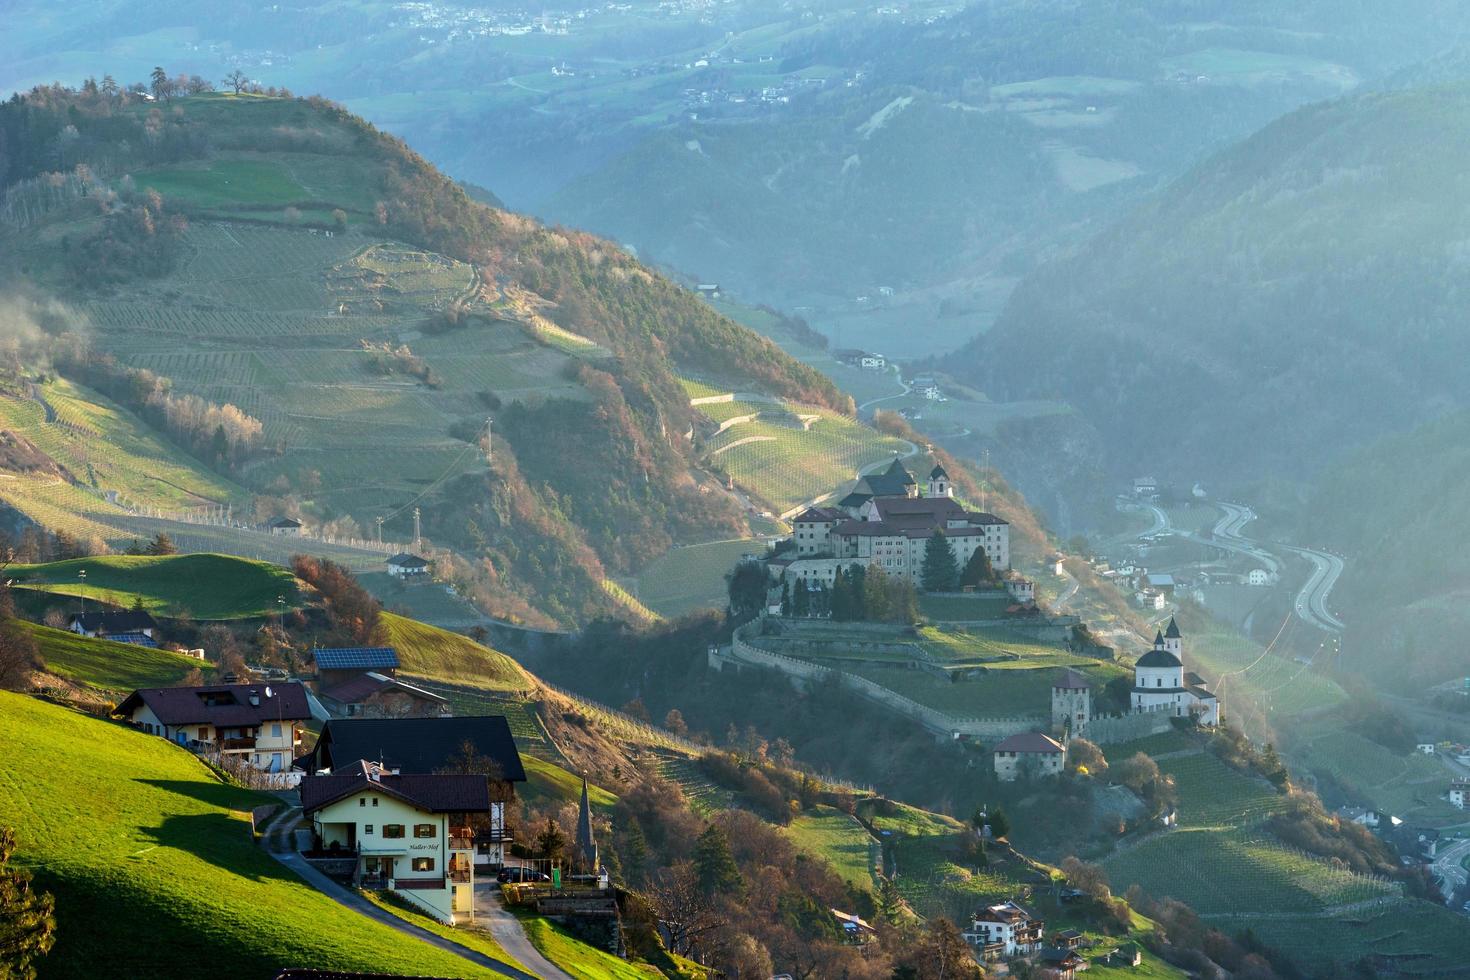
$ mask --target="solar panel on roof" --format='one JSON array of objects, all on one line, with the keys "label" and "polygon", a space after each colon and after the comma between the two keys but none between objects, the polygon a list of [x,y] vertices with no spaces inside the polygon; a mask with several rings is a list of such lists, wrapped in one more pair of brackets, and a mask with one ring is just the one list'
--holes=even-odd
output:
[{"label": "solar panel on roof", "polygon": [[319,669],[357,669],[398,668],[399,660],[395,649],[391,647],[363,647],[361,648],[318,648],[313,651],[316,664]]}]

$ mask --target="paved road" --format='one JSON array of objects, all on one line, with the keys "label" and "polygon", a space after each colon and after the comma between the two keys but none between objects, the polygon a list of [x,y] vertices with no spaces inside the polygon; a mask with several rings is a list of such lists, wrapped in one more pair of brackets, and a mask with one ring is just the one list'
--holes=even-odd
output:
[{"label": "paved road", "polygon": [[1432,866],[1433,871],[1444,883],[1444,894],[1447,899],[1453,898],[1457,890],[1463,888],[1470,879],[1470,873],[1463,867],[1463,862],[1470,853],[1470,838],[1441,848]]},{"label": "paved road", "polygon": [[568,974],[545,958],[528,939],[519,920],[504,907],[498,885],[491,882],[475,885],[475,905],[476,925],[487,930],[508,954],[546,980],[573,980]]},{"label": "paved road", "polygon": [[[1345,624],[1333,614],[1328,606],[1328,597],[1345,567],[1343,559],[1333,554],[1299,546],[1280,544],[1279,549],[1304,557],[1313,567],[1307,581],[1298,592],[1294,605],[1296,613],[1302,620],[1327,632],[1342,632]],[[1245,525],[1255,519],[1255,513],[1248,507],[1235,504],[1219,503],[1226,515],[1216,524],[1215,535],[1217,539],[1230,539],[1263,556],[1269,555],[1240,533]],[[1274,572],[1279,568],[1268,565],[1269,569]]]},{"label": "paved road", "polygon": [[[294,833],[301,825],[300,809],[294,808],[271,824],[265,843],[269,854],[323,894],[350,909],[391,928],[421,940],[499,974],[519,980],[537,980],[534,975],[467,948],[410,923],[376,906],[331,879],[313,867],[298,854],[294,842]],[[542,971],[541,965],[522,958],[548,980],[572,980],[565,973],[552,967],[550,971]],[[511,956],[521,959],[519,953],[496,932],[492,926],[491,932]],[[534,950],[515,919],[504,913],[510,919],[522,943]],[[477,896],[476,909],[478,914],[480,904]]]},{"label": "paved road", "polygon": [[856,411],[859,416],[868,408],[878,403],[903,397],[910,393],[912,387],[903,382],[901,371],[897,365],[893,365],[892,370],[895,376],[895,381],[903,388],[901,392],[868,400],[857,406]]}]

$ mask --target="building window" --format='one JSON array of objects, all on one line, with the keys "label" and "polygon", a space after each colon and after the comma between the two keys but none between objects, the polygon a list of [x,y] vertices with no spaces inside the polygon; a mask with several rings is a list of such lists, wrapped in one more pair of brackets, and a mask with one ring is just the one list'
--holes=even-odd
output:
[{"label": "building window", "polygon": [[280,738],[282,733],[282,726],[278,722],[271,725],[272,731],[272,738]]},{"label": "building window", "polygon": [[365,835],[374,835],[374,825],[369,824],[364,826],[364,831]]},{"label": "building window", "polygon": [[433,871],[435,867],[434,857],[416,857],[412,859],[412,871]]},{"label": "building window", "polygon": [[404,825],[384,825],[383,837],[386,839],[400,839],[404,837],[405,830]]},{"label": "building window", "polygon": [[365,807],[367,802],[367,798],[359,798],[359,803],[360,807]]},{"label": "building window", "polygon": [[379,804],[379,798],[373,796],[372,801],[372,806],[377,807]]},{"label": "building window", "polygon": [[414,827],[414,834],[415,838],[434,838],[436,835],[436,825],[432,824],[416,824]]}]

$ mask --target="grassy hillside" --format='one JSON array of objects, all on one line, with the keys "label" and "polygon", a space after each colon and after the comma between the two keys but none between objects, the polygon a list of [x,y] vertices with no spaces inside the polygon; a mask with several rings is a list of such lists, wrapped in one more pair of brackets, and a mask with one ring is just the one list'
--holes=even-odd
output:
[{"label": "grassy hillside", "polygon": [[197,660],[170,652],[105,640],[85,638],[69,632],[27,622],[24,627],[35,638],[47,671],[84,686],[107,692],[125,693],[140,687],[172,686],[193,670],[204,666]]},{"label": "grassy hillside", "polygon": [[58,939],[42,970],[47,977],[83,977],[120,972],[133,975],[183,976],[208,963],[210,975],[255,980],[285,966],[467,977],[489,975],[461,959],[361,917],[310,888],[253,844],[242,812],[271,798],[222,785],[191,755],[158,739],[18,695],[0,693],[0,708],[8,722],[0,728],[0,749],[10,762],[0,774],[0,810],[18,834],[17,861],[35,871],[38,884],[57,895]]},{"label": "grassy hillside", "polygon": [[[184,615],[201,620],[225,620],[266,616],[301,607],[304,601],[293,575],[279,565],[216,554],[194,554],[171,556],[104,556],[9,568],[17,587],[64,596],[81,596],[130,609],[138,600],[149,612],[172,617]],[[85,569],[85,580],[78,574]]]},{"label": "grassy hillside", "polygon": [[[570,624],[621,604],[600,582],[661,555],[674,543],[743,532],[741,516],[725,495],[702,493],[688,442],[667,435],[686,432],[694,417],[672,371],[718,372],[743,387],[843,411],[851,404],[823,377],[603,241],[480,205],[404,146],[326,101],[203,95],[173,101],[155,151],[142,152],[149,107],[137,101],[52,91],[0,112],[7,147],[28,146],[48,127],[76,126],[78,158],[108,172],[106,185],[90,177],[36,211],[11,212],[7,271],[38,292],[74,298],[67,311],[37,305],[31,319],[56,334],[84,319],[95,348],[172,380],[173,391],[236,407],[261,422],[267,451],[239,467],[238,482],[350,535],[381,522],[385,539],[408,540],[416,507],[430,538],[465,553],[461,584],[503,616]],[[52,522],[81,518],[88,537],[110,516],[67,493],[31,508],[32,517]],[[11,154],[4,180],[23,183],[42,171],[47,162],[23,150]],[[77,480],[130,498],[137,488],[107,472],[87,476],[78,459]],[[84,424],[75,431],[87,454],[105,453]],[[132,238],[138,219],[165,230]],[[85,287],[99,280],[112,284],[106,294]],[[484,438],[493,414],[494,447]]]},{"label": "grassy hillside", "polygon": [[384,641],[398,650],[402,669],[407,673],[429,677],[444,682],[468,682],[481,689],[513,692],[527,690],[535,681],[513,660],[504,654],[484,646],[467,637],[384,611],[379,618]]}]

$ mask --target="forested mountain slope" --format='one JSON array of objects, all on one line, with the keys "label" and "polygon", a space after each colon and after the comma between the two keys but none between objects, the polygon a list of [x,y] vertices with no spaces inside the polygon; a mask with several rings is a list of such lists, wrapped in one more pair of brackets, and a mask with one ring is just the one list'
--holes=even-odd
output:
[{"label": "forested mountain slope", "polygon": [[997,397],[1067,399],[1096,425],[1121,470],[1164,467],[1159,477],[1248,481],[1266,472],[1301,478],[1351,447],[1382,433],[1402,431],[1464,403],[1463,365],[1470,350],[1470,334],[1463,329],[1464,230],[1470,187],[1462,165],[1470,140],[1462,121],[1470,109],[1470,84],[1418,90],[1374,92],[1299,110],[1201,165],[1086,245],[1038,270],[1019,287],[995,329],[952,358],[951,369],[986,386]]},{"label": "forested mountain slope", "polygon": [[[416,506],[428,537],[470,558],[456,573],[502,615],[570,624],[612,607],[602,578],[648,561],[674,543],[742,533],[745,520],[734,501],[691,467],[695,416],[675,371],[845,412],[852,404],[823,377],[605,242],[477,203],[407,147],[325,100],[202,95],[159,102],[88,86],[39,89],[0,108],[0,227],[10,291],[21,297],[8,396],[24,400],[35,372],[49,363],[167,429],[175,442],[254,492],[258,511],[290,513],[368,538],[380,516],[385,537],[408,540]],[[197,504],[242,504],[213,494]]]}]

